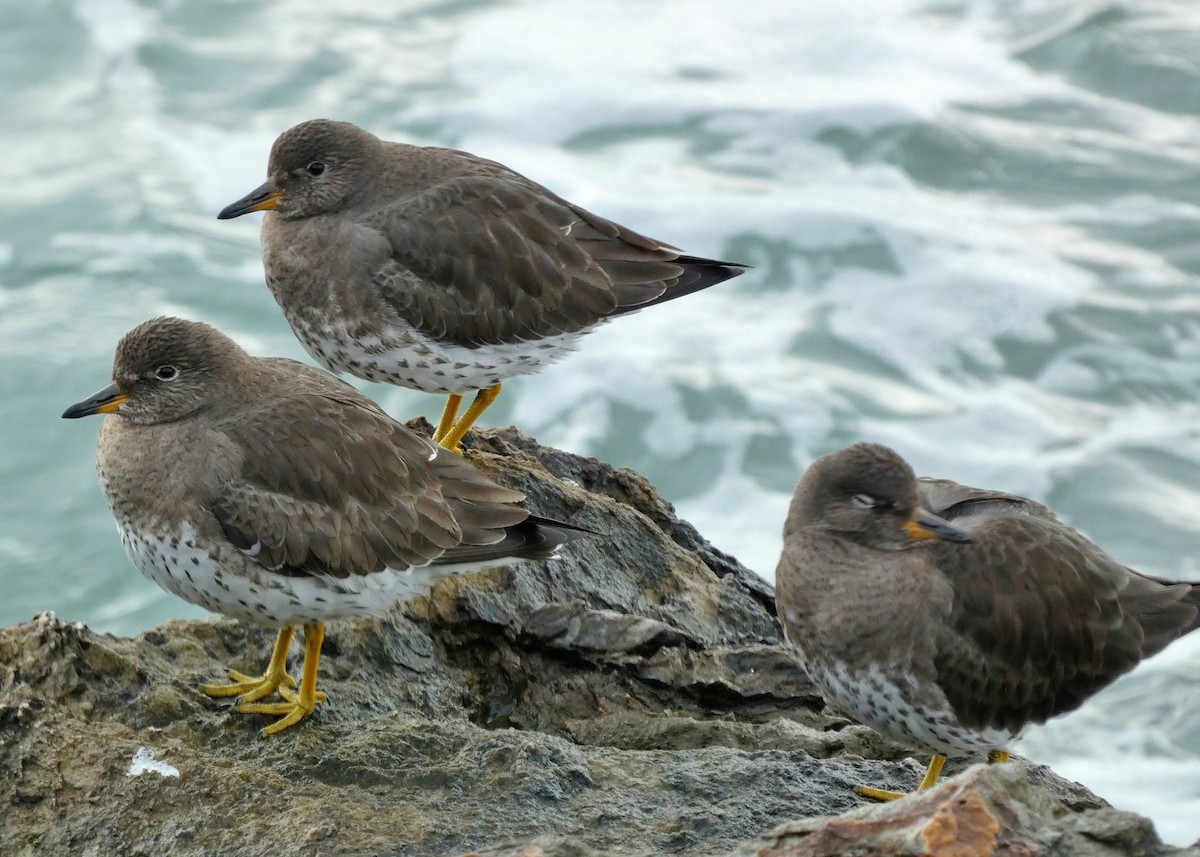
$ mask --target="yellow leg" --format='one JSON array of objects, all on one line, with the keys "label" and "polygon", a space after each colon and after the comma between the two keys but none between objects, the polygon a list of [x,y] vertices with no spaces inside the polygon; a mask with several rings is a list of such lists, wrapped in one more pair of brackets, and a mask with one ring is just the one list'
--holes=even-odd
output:
[{"label": "yellow leg", "polygon": [[923,791],[928,790],[936,784],[940,776],[947,758],[940,755],[933,756],[929,765],[925,776],[918,787],[917,791]]},{"label": "yellow leg", "polygon": [[988,764],[1005,763],[1010,760],[1010,756],[1007,751],[999,750],[988,752]]},{"label": "yellow leg", "polygon": [[475,422],[500,394],[502,385],[496,384],[491,387],[478,391],[475,398],[467,410],[462,416],[445,435],[437,439],[440,444],[451,451],[459,452],[458,445]]},{"label": "yellow leg", "polygon": [[214,698],[239,697],[241,701],[253,702],[273,693],[278,692],[285,697],[296,688],[296,683],[286,671],[286,659],[294,631],[294,627],[286,626],[279,631],[271,659],[265,673],[258,677],[248,676],[237,671],[230,671],[233,684],[205,684],[200,686],[200,691],[206,695]]},{"label": "yellow leg", "polygon": [[302,676],[297,694],[284,703],[241,702],[232,709],[239,713],[262,714],[281,718],[260,731],[260,738],[276,734],[297,723],[314,711],[316,703],[325,701],[326,697],[324,693],[316,691],[316,682],[321,648],[324,637],[324,625],[318,622],[305,625],[305,655]]},{"label": "yellow leg", "polygon": [[[938,781],[947,757],[939,755],[933,755],[924,777],[917,789],[918,792],[927,790],[933,787]],[[903,793],[863,786],[858,786],[855,790],[859,795],[881,801],[891,801],[906,796]]]},{"label": "yellow leg", "polygon": [[460,407],[462,402],[462,396],[457,394],[452,394],[447,401],[433,437],[434,441],[440,443],[442,439],[453,427]]}]

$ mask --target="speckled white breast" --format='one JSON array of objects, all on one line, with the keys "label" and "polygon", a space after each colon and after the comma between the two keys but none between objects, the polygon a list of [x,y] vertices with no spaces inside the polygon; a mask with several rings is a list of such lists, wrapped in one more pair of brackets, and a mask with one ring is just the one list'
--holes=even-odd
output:
[{"label": "speckled white breast", "polygon": [[383,615],[398,602],[424,594],[436,579],[485,566],[480,564],[417,567],[401,570],[392,569],[341,579],[315,576],[297,577],[275,574],[259,566],[227,542],[210,549],[198,545],[193,529],[185,523],[178,535],[148,533],[117,525],[127,552],[136,567],[152,582],[189,602],[225,616],[272,626],[296,625],[339,618]]},{"label": "speckled white breast", "polygon": [[926,752],[950,757],[1004,749],[1017,737],[1016,733],[991,729],[980,731],[966,728],[959,723],[941,692],[935,688],[918,688],[915,679],[888,676],[874,664],[865,672],[852,672],[843,665],[828,665],[805,662],[809,675],[829,701],[855,721],[867,725],[898,743]]},{"label": "speckled white breast", "polygon": [[575,349],[580,334],[563,334],[534,341],[469,348],[433,340],[412,329],[390,328],[386,336],[376,335],[354,338],[344,325],[327,325],[317,329],[305,327],[293,320],[293,327],[304,348],[320,363],[333,372],[350,374],[371,381],[391,383],[432,393],[460,394],[490,387],[512,377],[536,372]]}]

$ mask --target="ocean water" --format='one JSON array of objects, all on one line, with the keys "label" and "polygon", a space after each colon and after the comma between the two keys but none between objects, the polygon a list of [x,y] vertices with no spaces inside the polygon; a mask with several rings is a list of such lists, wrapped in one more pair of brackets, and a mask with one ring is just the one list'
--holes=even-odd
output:
[{"label": "ocean water", "polygon": [[[305,358],[262,282],[256,216],[217,223],[215,212],[262,182],[270,141],[292,123],[319,116],[351,120],[389,139],[462,148],[505,162],[594,211],[697,254],[750,263],[754,271],[705,293],[622,319],[592,335],[578,353],[538,376],[512,381],[484,423],[515,423],[544,442],[641,470],[717,545],[771,578],[790,490],[812,457],[862,438],[893,444],[920,472],[1029,495],[1047,503],[1126,563],[1152,574],[1196,580],[1200,513],[1200,8],[1186,1],[1080,2],[1073,0],[804,0],[556,0],[381,3],[242,0],[49,0],[8,6],[0,40],[0,145],[0,627],[47,609],[111,633],[132,634],[171,617],[203,615],[142,579],[124,557],[92,470],[97,421],[61,422],[62,409],[108,382],[114,343],[136,323],[164,312],[213,322],[255,352]],[[1200,838],[1200,634],[1157,657],[1074,713],[1030,734],[1017,750],[1091,786],[1115,805],[1150,815],[1167,841],[1184,844]],[[394,416],[437,415],[441,400],[394,388],[364,385]]]}]

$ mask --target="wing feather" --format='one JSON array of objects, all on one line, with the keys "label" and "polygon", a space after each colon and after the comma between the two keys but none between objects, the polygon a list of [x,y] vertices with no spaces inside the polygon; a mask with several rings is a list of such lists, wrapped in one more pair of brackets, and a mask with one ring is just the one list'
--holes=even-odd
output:
[{"label": "wing feather", "polygon": [[449,178],[378,209],[362,220],[362,226],[383,236],[391,250],[370,279],[382,304],[428,336],[470,347],[582,332],[606,317],[703,288],[739,274],[743,267],[683,256],[675,248],[656,242],[568,203],[542,187],[498,165],[477,158],[474,173]]},{"label": "wing feather", "polygon": [[[519,505],[524,495],[495,484],[468,463],[401,426],[354,392],[336,395],[308,391],[246,413],[223,427],[231,446],[241,452],[239,465],[208,503],[228,540],[266,568],[293,575],[323,575],[337,578],[436,563],[444,554],[467,547],[490,558],[503,558],[490,547],[505,542],[508,529],[524,521],[529,513]],[[329,385],[342,385],[330,377]]]},{"label": "wing feather", "polygon": [[938,567],[950,582],[955,595],[949,619],[937,632],[935,666],[939,683],[962,723],[973,728],[991,727],[1016,731],[1027,721],[1040,722],[1071,709],[1196,625],[1197,599],[1193,585],[1166,583],[1144,576],[1116,561],[1081,534],[1059,521],[1047,508],[1027,499],[943,482],[922,481],[922,496],[934,512],[971,532],[977,540],[971,544],[933,546]]}]

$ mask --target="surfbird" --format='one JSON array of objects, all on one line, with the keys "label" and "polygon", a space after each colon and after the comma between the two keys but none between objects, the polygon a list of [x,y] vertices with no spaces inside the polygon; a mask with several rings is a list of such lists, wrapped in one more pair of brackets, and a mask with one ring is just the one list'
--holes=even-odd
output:
[{"label": "surfbird", "polygon": [[[1200,586],[1146,576],[1124,566],[1040,504],[1026,498],[940,480],[917,479],[908,464],[888,447],[864,443],[818,458],[799,481],[784,528],[784,545],[777,571],[777,606],[787,637],[832,705],[899,743],[934,756],[919,790],[933,786],[947,757],[987,752],[991,761],[1006,761],[1005,748],[1027,726],[1076,708],[1090,696],[1198,625]],[[885,800],[901,796],[896,792],[859,787],[859,794]]]},{"label": "surfbird", "polygon": [[[494,483],[466,461],[397,423],[358,391],[324,371],[289,360],[253,357],[212,326],[173,318],[157,318],[134,328],[117,345],[112,384],[66,410],[64,419],[107,413],[99,434],[97,471],[129,557],[145,576],[176,596],[225,616],[281,628],[269,665],[261,677],[232,673],[233,683],[201,686],[210,697],[240,697],[234,711],[279,717],[262,734],[276,734],[311,713],[324,694],[315,689],[325,621],[336,618],[381,615],[398,602],[421,594],[438,578],[479,568],[554,557],[563,544],[585,531],[531,515],[521,504],[524,495]],[[286,659],[295,626],[305,628],[305,656],[300,686],[287,674]],[[275,692],[282,703],[258,702]]]},{"label": "surfbird", "polygon": [[[537,371],[574,348],[581,336],[607,319],[687,295],[741,274],[745,266],[695,257],[584,210],[499,163],[459,151],[386,142],[352,124],[321,119],[304,122],[283,133],[271,147],[267,182],[219,213],[220,220],[266,210],[261,240],[267,283],[302,345],[318,362],[332,371],[450,396],[433,437],[454,450],[473,423],[498,396],[504,379]],[[465,393],[477,394],[462,418],[457,417]]]}]

